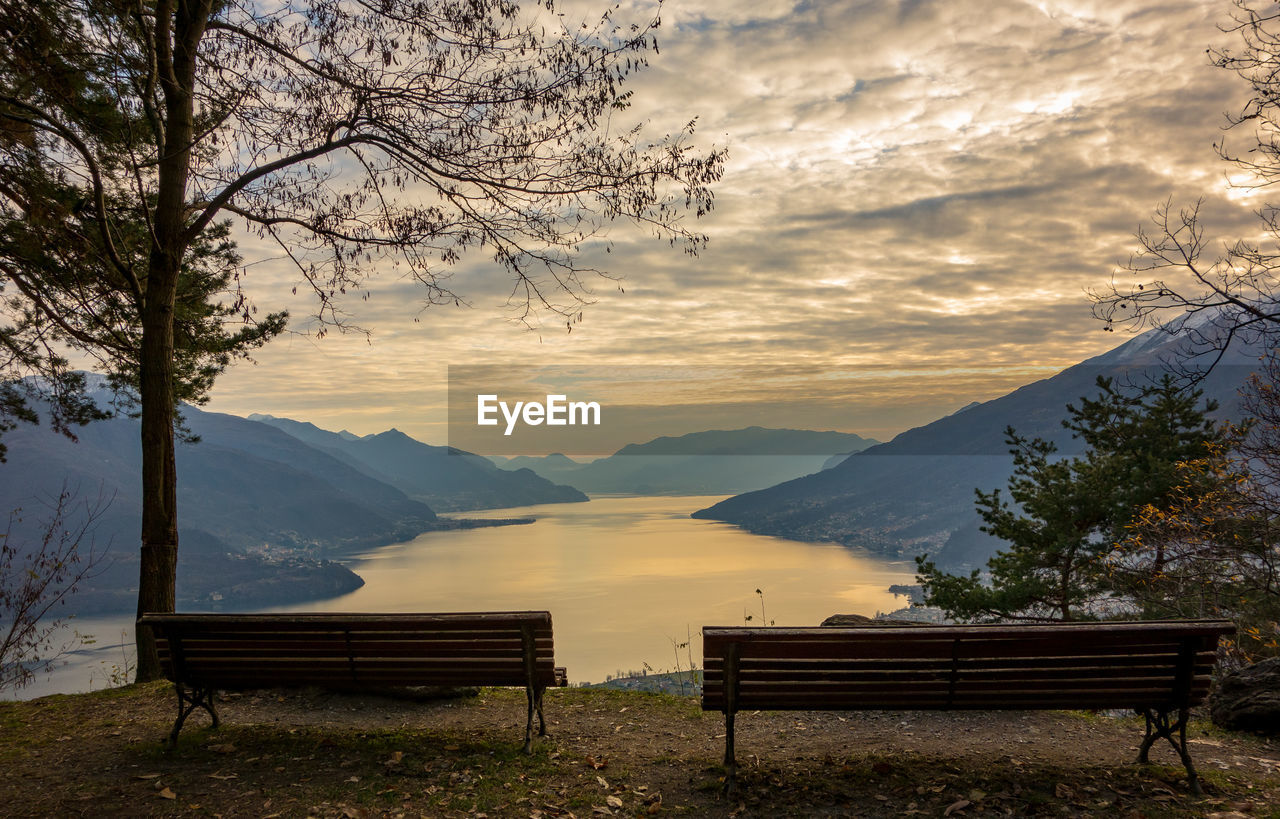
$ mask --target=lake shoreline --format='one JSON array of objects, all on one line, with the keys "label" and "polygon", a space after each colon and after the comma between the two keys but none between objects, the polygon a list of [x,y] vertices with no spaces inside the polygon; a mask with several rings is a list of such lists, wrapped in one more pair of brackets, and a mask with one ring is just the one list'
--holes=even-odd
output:
[{"label": "lake shoreline", "polygon": [[[591,502],[465,512],[467,522],[428,532],[403,542],[367,549],[342,562],[365,581],[362,587],[338,596],[251,609],[262,611],[394,612],[548,610],[553,614],[556,664],[567,666],[571,682],[601,682],[630,670],[675,671],[677,660],[682,670],[701,663],[700,628],[706,625],[758,624],[768,619],[779,625],[817,625],[832,614],[854,612],[870,616],[900,608],[906,602],[888,592],[890,585],[914,583],[914,567],[859,554],[857,550],[835,544],[805,543],[749,533],[727,524],[690,518],[688,513],[721,496],[632,496],[595,499]],[[101,674],[120,660],[110,652],[89,649],[32,694],[86,690],[87,673]],[[133,616],[131,612],[112,618],[85,618],[72,624],[112,643],[132,641]],[[501,521],[532,520],[522,525],[496,525]]]}]

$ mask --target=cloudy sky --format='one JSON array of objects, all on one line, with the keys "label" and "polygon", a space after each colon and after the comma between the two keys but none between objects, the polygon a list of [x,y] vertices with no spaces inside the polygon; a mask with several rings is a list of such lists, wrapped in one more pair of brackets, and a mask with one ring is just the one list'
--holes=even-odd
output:
[{"label": "cloudy sky", "polygon": [[[583,321],[571,334],[552,324],[532,332],[508,320],[501,275],[478,258],[461,266],[452,283],[472,306],[422,309],[413,285],[387,276],[372,282],[369,299],[346,305],[372,336],[282,337],[218,382],[210,409],[241,414],[264,412],[364,434],[396,427],[433,444],[447,441],[445,398],[450,366],[501,365],[517,370],[592,368],[639,375],[675,365],[693,366],[705,402],[721,390],[740,403],[751,393],[784,393],[792,406],[821,405],[830,411],[791,424],[843,429],[882,439],[976,400],[990,399],[1122,342],[1091,317],[1085,289],[1104,285],[1135,246],[1133,234],[1167,198],[1186,205],[1203,196],[1210,225],[1226,238],[1255,233],[1254,196],[1233,187],[1211,144],[1222,136],[1223,114],[1244,102],[1243,81],[1210,65],[1205,47],[1236,42],[1218,30],[1232,8],[1220,0],[820,0],[669,0],[662,14],[661,52],[635,81],[633,115],[659,133],[698,116],[700,138],[731,149],[714,212],[700,223],[712,244],[696,259],[618,228],[609,264],[626,290],[601,279]],[[261,307],[289,306],[300,332],[311,304],[289,295],[289,268],[271,257],[251,267],[251,285]],[[622,14],[643,17],[653,4],[623,2]],[[792,373],[785,383],[742,373]]]}]

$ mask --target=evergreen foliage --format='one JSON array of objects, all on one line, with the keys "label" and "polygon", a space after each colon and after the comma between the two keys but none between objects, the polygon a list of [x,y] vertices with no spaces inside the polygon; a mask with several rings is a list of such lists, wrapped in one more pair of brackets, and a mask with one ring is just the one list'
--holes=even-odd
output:
[{"label": "evergreen foliage", "polygon": [[1111,379],[1098,378],[1099,396],[1081,399],[1079,406],[1068,405],[1064,426],[1087,446],[1083,455],[1069,458],[1057,455],[1057,447],[1044,439],[1019,436],[1011,426],[1005,433],[1015,465],[1004,496],[999,489],[975,492],[983,530],[1011,544],[989,560],[986,575],[976,569],[968,575],[948,575],[922,555],[917,561],[927,604],[941,607],[950,617],[962,620],[1071,620],[1093,618],[1124,602],[1117,594],[1106,564],[1117,542],[1126,537],[1126,528],[1147,505],[1161,506],[1186,479],[1180,465],[1204,456],[1208,444],[1223,441],[1228,429],[1206,417],[1217,407],[1211,402],[1199,407],[1202,392],[1182,390],[1170,375],[1136,392],[1122,390]]}]

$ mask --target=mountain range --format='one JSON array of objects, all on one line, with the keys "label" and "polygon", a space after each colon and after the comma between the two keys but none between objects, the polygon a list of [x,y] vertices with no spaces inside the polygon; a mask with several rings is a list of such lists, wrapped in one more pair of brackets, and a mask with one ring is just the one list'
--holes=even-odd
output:
[{"label": "mountain range", "polygon": [[253,413],[249,419],[281,430],[306,444],[332,456],[365,475],[396,488],[411,498],[427,504],[437,511],[460,511],[565,502],[586,502],[587,496],[571,486],[558,485],[528,469],[502,470],[488,459],[451,447],[427,445],[393,428],[385,432],[359,437],[345,431],[336,433],[324,430],[310,423]]},{"label": "mountain range", "polygon": [[[1135,389],[1158,378],[1182,354],[1182,338],[1153,329],[1104,354],[990,401],[972,404],[924,426],[905,431],[888,442],[865,449],[820,472],[736,496],[694,513],[693,517],[731,522],[752,532],[809,541],[830,541],[863,548],[891,559],[927,554],[944,568],[955,570],[982,566],[1001,544],[981,531],[974,504],[976,487],[986,491],[1003,486],[1013,470],[1003,430],[1012,425],[1020,434],[1053,440],[1064,454],[1080,452],[1080,445],[1062,425],[1067,404],[1097,393],[1096,378],[1103,375]],[[1258,349],[1244,348],[1232,351],[1200,385],[1206,397],[1220,403],[1215,416],[1237,418],[1241,415],[1238,392],[1257,363]]]},{"label": "mountain range", "polygon": [[[177,592],[180,608],[240,608],[331,596],[360,587],[363,580],[333,560],[372,547],[407,540],[425,531],[505,522],[441,519],[423,497],[439,497],[445,509],[492,507],[587,499],[573,488],[555,486],[530,472],[508,473],[473,455],[444,455],[396,431],[349,441],[352,449],[373,460],[377,468],[349,453],[315,446],[272,425],[184,405],[181,416],[197,443],[177,444],[180,555]],[[103,506],[93,529],[95,549],[105,557],[75,595],[75,607],[80,614],[131,610],[136,604],[141,461],[137,420],[118,416],[76,429],[77,442],[51,431],[47,425],[22,425],[6,433],[7,462],[0,466],[0,511],[23,510],[10,524],[8,543],[38,543],[42,521],[64,491],[71,499],[73,522],[84,518],[85,506]],[[405,492],[423,488],[432,469],[442,473],[437,483],[455,483],[455,492]]]},{"label": "mountain range", "polygon": [[590,494],[636,494],[640,495],[717,494],[740,492],[761,488],[823,469],[828,462],[879,443],[852,433],[786,429],[771,429],[756,426],[734,430],[712,430],[671,437],[663,436],[644,443],[628,444],[610,456],[582,464],[558,453],[543,457],[493,458],[506,469],[530,468],[547,479],[567,484]]}]

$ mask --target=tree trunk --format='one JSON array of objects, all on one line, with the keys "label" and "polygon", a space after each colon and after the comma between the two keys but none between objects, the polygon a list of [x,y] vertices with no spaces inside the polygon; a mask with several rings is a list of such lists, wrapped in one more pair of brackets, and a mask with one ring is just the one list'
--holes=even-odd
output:
[{"label": "tree trunk", "polygon": [[[160,0],[155,8],[157,69],[165,101],[164,129],[157,166],[157,195],[153,223],[153,237],[142,307],[142,349],[139,363],[143,497],[138,613],[174,611],[178,546],[174,438],[174,309],[179,273],[191,238],[186,235],[186,188],[190,172],[191,148],[194,132],[194,89],[198,45],[210,13],[211,0],[189,3]],[[147,681],[161,677],[153,634],[137,631],[137,681]]]},{"label": "tree trunk", "polygon": [[[143,314],[143,334],[140,366],[142,501],[141,555],[137,614],[174,611],[178,541],[177,532],[176,477],[174,446],[173,343],[172,298],[166,304],[155,284],[164,276],[156,268],[164,265],[163,260],[153,258],[152,271],[148,278],[148,299]],[[139,629],[136,635],[137,655],[137,682],[158,679],[161,675],[154,637],[147,629]]]}]

